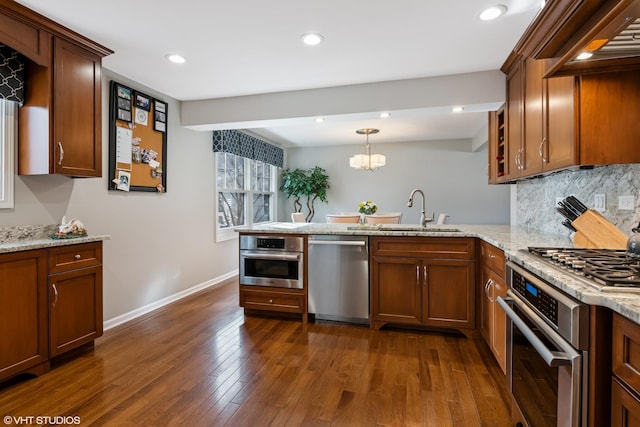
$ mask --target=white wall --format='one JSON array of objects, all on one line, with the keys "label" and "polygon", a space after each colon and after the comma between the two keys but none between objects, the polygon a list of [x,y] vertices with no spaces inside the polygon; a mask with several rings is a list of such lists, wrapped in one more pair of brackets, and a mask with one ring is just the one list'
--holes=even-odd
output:
[{"label": "white wall", "polygon": [[[109,320],[189,288],[224,276],[237,269],[237,239],[215,244],[213,219],[214,181],[213,155],[211,145],[211,132],[196,132],[180,127],[179,102],[105,70],[103,76],[103,178],[72,179],[60,176],[46,176],[16,177],[15,209],[0,210],[0,225],[30,225],[59,223],[63,215],[78,218],[84,222],[91,234],[108,234],[112,238],[104,242],[104,319]],[[168,117],[167,194],[107,191],[108,159],[108,85],[111,78],[168,102],[169,112]]]},{"label": "white wall", "polygon": [[[303,148],[288,148],[287,153],[287,168],[310,168],[317,165],[325,169],[330,178],[331,188],[328,193],[328,204],[317,202],[314,222],[324,222],[326,213],[355,212],[359,202],[369,199],[377,203],[381,212],[403,212],[403,223],[418,223],[420,215],[420,196],[412,208],[406,207],[411,190],[418,187],[426,193],[426,214],[445,212],[450,215],[449,222],[460,224],[510,224],[510,186],[487,185],[487,147],[471,152],[471,142],[467,140],[455,141],[437,141],[372,145],[372,152],[384,154],[387,160],[387,166],[373,172],[355,170],[348,167],[348,158],[363,148],[355,146],[342,146]],[[279,220],[288,221],[293,208],[291,199],[281,201]]]}]

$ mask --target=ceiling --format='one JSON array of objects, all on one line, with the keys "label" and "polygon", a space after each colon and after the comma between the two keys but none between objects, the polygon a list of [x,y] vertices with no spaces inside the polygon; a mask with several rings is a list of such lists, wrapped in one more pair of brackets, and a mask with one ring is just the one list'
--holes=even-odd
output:
[{"label": "ceiling", "polygon": [[[234,1],[204,0],[19,0],[17,1],[115,51],[103,60],[103,67],[183,102],[411,79],[499,69],[515,44],[540,8],[541,0],[458,0],[436,1],[414,0],[383,1],[377,0],[326,0],[314,2],[297,0],[242,0]],[[410,108],[391,111],[391,118],[383,119],[356,113],[331,117],[330,111],[323,124],[278,121],[250,129],[286,146],[331,145],[346,143],[338,136],[362,127],[379,127],[381,131],[373,142],[416,141],[471,138],[486,126],[486,111],[468,111],[455,115],[449,114],[450,105],[439,108]],[[483,9],[497,3],[508,6],[507,14],[491,22],[480,21],[478,16]],[[305,46],[300,40],[301,34],[319,31],[325,38],[324,43],[314,47]],[[186,64],[172,64],[165,59],[166,53],[179,53],[187,58]],[[242,127],[242,123],[234,123],[233,128]]]}]

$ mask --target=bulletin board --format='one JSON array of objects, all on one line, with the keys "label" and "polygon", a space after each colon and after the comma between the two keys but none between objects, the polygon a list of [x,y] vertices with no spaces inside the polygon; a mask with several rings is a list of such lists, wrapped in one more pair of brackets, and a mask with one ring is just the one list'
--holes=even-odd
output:
[{"label": "bulletin board", "polygon": [[128,191],[166,192],[167,128],[168,107],[167,103],[115,81],[110,81],[109,143],[109,172],[108,189],[115,191]]}]

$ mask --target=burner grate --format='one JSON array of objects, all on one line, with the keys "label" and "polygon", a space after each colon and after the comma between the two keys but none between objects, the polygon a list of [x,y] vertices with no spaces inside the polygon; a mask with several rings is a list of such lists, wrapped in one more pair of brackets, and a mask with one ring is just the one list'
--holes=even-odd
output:
[{"label": "burner grate", "polygon": [[529,251],[544,258],[548,262],[559,266],[575,274],[596,282],[601,285],[609,287],[623,287],[640,288],[640,263],[627,257],[625,250],[589,249],[529,247]]}]

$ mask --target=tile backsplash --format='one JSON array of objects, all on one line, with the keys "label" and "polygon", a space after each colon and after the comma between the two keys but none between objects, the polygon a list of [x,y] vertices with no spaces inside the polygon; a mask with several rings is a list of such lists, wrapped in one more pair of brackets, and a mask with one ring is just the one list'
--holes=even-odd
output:
[{"label": "tile backsplash", "polygon": [[[523,181],[517,183],[517,225],[536,230],[557,234],[567,234],[571,232],[560,223],[565,218],[555,210],[556,198],[563,198],[569,195],[573,195],[593,210],[595,194],[605,194],[606,200],[606,209],[602,214],[626,234],[631,234],[631,229],[638,225],[640,218],[640,165],[635,164],[615,165],[594,167],[593,169],[560,171],[547,176]],[[633,196],[633,210],[619,210],[619,196]]]}]

